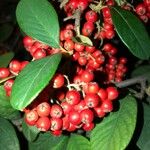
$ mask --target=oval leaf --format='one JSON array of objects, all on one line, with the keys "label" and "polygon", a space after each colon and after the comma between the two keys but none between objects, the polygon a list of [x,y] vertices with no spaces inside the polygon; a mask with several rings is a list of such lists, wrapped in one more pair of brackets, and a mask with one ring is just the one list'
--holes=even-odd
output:
[{"label": "oval leaf", "polygon": [[70,138],[67,146],[67,150],[91,150],[90,143],[91,142],[87,141],[89,140],[84,137],[80,135],[74,134],[72,134]]},{"label": "oval leaf", "polygon": [[136,123],[137,107],[137,105],[135,99],[132,97],[128,96],[126,97],[120,101],[120,107],[119,111],[115,112],[112,113],[101,122],[98,124],[96,126],[92,132],[91,133],[91,146],[92,150],[124,150],[130,141],[132,137],[135,127]]},{"label": "oval leaf", "polygon": [[17,136],[15,132],[15,130],[9,121],[5,120],[7,119],[0,118],[0,149],[3,150],[20,150],[19,142]]},{"label": "oval leaf", "polygon": [[9,53],[4,54],[0,56],[0,67],[7,67],[11,60],[14,56],[14,53],[13,52],[9,52]]},{"label": "oval leaf", "polygon": [[43,133],[45,134],[40,134],[38,138],[35,142],[30,142],[29,145],[29,150],[64,150],[66,149],[65,146],[66,145],[68,141],[68,137],[66,136],[62,136],[58,137],[54,136],[49,133]]},{"label": "oval leaf", "polygon": [[20,115],[19,111],[18,111],[13,108],[12,107],[10,103],[10,101],[9,97],[6,96],[6,93],[3,87],[4,86],[0,86],[0,116],[8,119],[13,119],[19,117]]},{"label": "oval leaf", "polygon": [[119,36],[124,44],[126,45],[132,54],[141,59],[148,59],[150,56],[150,39],[146,30],[144,26],[140,20],[134,15],[130,12],[117,7],[112,7],[111,10],[112,17],[113,23]]},{"label": "oval leaf", "polygon": [[[141,150],[149,150],[150,147],[148,147],[147,146],[149,145],[150,146],[150,105],[144,104],[143,102],[144,117],[144,124],[142,130],[142,131],[138,140],[137,144],[138,146]],[[147,147],[147,148],[148,149],[145,148]]]},{"label": "oval leaf", "polygon": [[54,54],[56,55],[49,56],[39,60],[34,61],[28,64],[19,74],[15,80],[12,90],[11,96],[11,100],[10,101],[12,106],[16,109],[21,110],[30,104],[38,95],[44,88],[49,82],[50,80],[53,76],[56,70],[61,59],[61,54]]},{"label": "oval leaf", "polygon": [[39,130],[34,126],[30,126],[25,123],[25,121],[23,121],[22,124],[22,130],[24,135],[28,141],[34,141],[38,135],[38,133],[41,131]]},{"label": "oval leaf", "polygon": [[59,48],[59,26],[58,17],[55,10],[51,4],[46,0],[21,0],[18,5],[17,7],[16,14],[18,23],[20,27],[25,33],[33,38],[38,40],[53,47],[58,48]]}]

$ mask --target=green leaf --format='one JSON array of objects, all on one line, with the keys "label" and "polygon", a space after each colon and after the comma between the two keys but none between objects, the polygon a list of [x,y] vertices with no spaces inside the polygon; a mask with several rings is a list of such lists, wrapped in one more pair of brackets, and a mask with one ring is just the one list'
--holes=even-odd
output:
[{"label": "green leaf", "polygon": [[91,133],[91,146],[92,150],[124,150],[130,141],[132,137],[135,127],[136,124],[137,108],[136,100],[132,97],[130,96],[128,96],[126,97],[120,101],[120,109],[116,112],[114,112],[112,113],[101,122],[98,124],[96,126]]},{"label": "green leaf", "polygon": [[68,141],[68,137],[67,136],[63,136],[63,135],[59,137],[54,136],[49,133],[45,133],[43,134],[41,133],[38,138],[35,142],[30,142],[29,145],[29,150],[63,150],[67,149],[65,147]]},{"label": "green leaf", "polygon": [[51,4],[46,0],[21,0],[18,5],[17,7],[16,14],[18,23],[20,27],[25,33],[33,38],[38,40],[53,47],[58,48],[59,48],[59,26],[58,17],[55,10]]},{"label": "green leaf", "polygon": [[73,37],[72,40],[77,43],[87,46],[93,46],[93,44],[91,40],[89,40],[91,39],[87,37],[82,35],[78,35],[80,36]]},{"label": "green leaf", "polygon": [[0,67],[7,67],[9,63],[14,56],[14,53],[13,52],[9,52],[9,53],[4,54],[0,56]]},{"label": "green leaf", "polygon": [[19,142],[17,136],[15,132],[15,130],[9,121],[5,119],[1,118],[0,119],[0,149],[3,150],[18,150],[20,149]]},{"label": "green leaf", "polygon": [[144,104],[143,102],[144,117],[144,124],[142,130],[142,131],[139,138],[137,143],[138,147],[142,150],[149,150],[148,144],[150,147],[150,105]]},{"label": "green leaf", "polygon": [[39,130],[34,126],[30,126],[25,123],[25,121],[23,121],[22,124],[22,129],[23,133],[27,140],[31,142],[35,140],[37,137],[40,131],[41,130]]},{"label": "green leaf", "polygon": [[142,65],[136,68],[136,69],[132,71],[131,77],[136,77],[137,76],[144,75],[144,74],[148,76],[149,78],[149,83],[150,81],[150,65]]},{"label": "green leaf", "polygon": [[90,143],[87,138],[84,137],[80,135],[75,134],[71,134],[71,136],[68,143],[67,148],[67,150],[91,150]]},{"label": "green leaf", "polygon": [[144,26],[140,20],[134,15],[129,11],[121,9],[122,8],[116,7],[112,7],[111,10],[112,17],[113,23],[119,36],[122,41],[128,48],[132,54],[141,59],[148,59],[150,56],[150,39],[146,30]]},{"label": "green leaf", "polygon": [[9,97],[6,96],[6,92],[4,90],[3,86],[0,86],[0,116],[5,118],[8,119],[12,119],[16,118],[20,115],[19,111],[18,111],[13,108],[12,107],[10,103],[10,101]]},{"label": "green leaf", "polygon": [[15,80],[12,90],[11,96],[11,100],[10,101],[12,106],[16,109],[21,110],[30,104],[38,95],[44,88],[49,82],[50,80],[53,76],[56,70],[61,59],[61,54],[54,54],[56,55],[52,55],[39,60],[34,61],[28,64],[19,74]]},{"label": "green leaf", "polygon": [[8,24],[2,24],[0,27],[0,42],[2,42],[8,39],[12,33],[14,28],[13,27],[12,25]]}]

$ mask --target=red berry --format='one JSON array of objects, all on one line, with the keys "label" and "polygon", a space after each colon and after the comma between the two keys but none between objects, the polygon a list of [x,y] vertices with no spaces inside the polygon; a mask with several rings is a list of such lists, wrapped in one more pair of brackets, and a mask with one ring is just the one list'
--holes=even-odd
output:
[{"label": "red berry", "polygon": [[87,22],[88,21],[94,23],[97,21],[98,17],[97,13],[95,11],[91,10],[87,12],[86,11],[85,17]]},{"label": "red berry", "polygon": [[118,90],[114,87],[109,87],[106,89],[108,94],[108,99],[111,100],[115,100],[118,96],[119,95]]},{"label": "red berry", "polygon": [[92,122],[94,118],[94,114],[92,110],[88,109],[85,109],[80,112],[81,121],[86,124],[91,123]]},{"label": "red berry", "polygon": [[90,93],[97,94],[99,90],[99,86],[98,83],[94,82],[91,82],[87,84],[87,87],[85,92],[88,93]]},{"label": "red berry", "polygon": [[108,100],[106,100],[102,101],[102,103],[101,108],[103,112],[111,112],[113,110],[113,106],[112,101]]},{"label": "red berry", "polygon": [[108,95],[107,91],[102,88],[97,92],[99,93],[97,93],[102,101],[106,99],[107,99]]},{"label": "red berry", "polygon": [[50,108],[51,110],[49,103],[45,102],[43,102],[37,106],[37,112],[40,117],[49,116],[50,112]]},{"label": "red berry", "polygon": [[11,71],[16,73],[17,72],[18,73],[21,69],[21,63],[17,60],[12,60],[9,65],[9,67]]},{"label": "red berry", "polygon": [[71,90],[67,92],[66,95],[66,101],[71,105],[75,105],[79,103],[80,101],[80,93],[78,91],[74,90]]},{"label": "red berry", "polygon": [[74,125],[79,125],[81,122],[80,113],[74,110],[73,110],[69,112],[68,117],[69,122]]},{"label": "red berry", "polygon": [[57,130],[55,131],[51,131],[51,133],[55,136],[60,136],[62,134],[62,130]]},{"label": "red berry", "polygon": [[101,106],[97,106],[99,107],[95,107],[94,110],[96,114],[99,118],[103,118],[105,115],[106,114],[103,110]]},{"label": "red berry", "polygon": [[66,115],[67,114],[72,110],[73,106],[68,103],[68,102],[65,101],[61,103],[61,106],[63,110],[63,113]]},{"label": "red berry", "polygon": [[66,40],[64,44],[64,48],[69,51],[72,51],[74,48],[74,42],[72,40],[68,39],[69,40]]},{"label": "red berry", "polygon": [[62,106],[60,106],[56,104],[55,104],[53,105],[52,105],[50,113],[50,116],[53,118],[58,118],[62,117],[63,113],[63,111],[61,107]]},{"label": "red berry", "polygon": [[7,91],[11,90],[14,83],[14,80],[12,79],[7,80],[4,84],[4,89]]},{"label": "red berry", "polygon": [[51,125],[50,119],[47,117],[41,117],[41,119],[40,117],[36,123],[37,128],[41,131],[48,131]]},{"label": "red berry", "polygon": [[89,124],[84,124],[82,128],[83,128],[84,131],[91,131],[94,127],[94,123],[87,123]]},{"label": "red berry", "polygon": [[1,79],[8,77],[10,73],[8,68],[0,68],[0,78],[3,78]]},{"label": "red berry", "polygon": [[74,48],[77,52],[82,52],[83,51],[85,46],[81,44],[77,43],[75,43]]},{"label": "red berry", "polygon": [[21,64],[21,69],[19,70],[23,70],[27,65],[28,63],[29,65],[29,61],[22,61]]},{"label": "red berry", "polygon": [[91,108],[98,106],[98,105],[100,101],[100,99],[98,95],[97,94],[89,93],[85,96],[84,100],[86,104],[86,106],[90,107]]},{"label": "red berry", "polygon": [[58,118],[51,118],[51,127],[50,127],[52,131],[54,131],[61,130],[63,125],[63,123],[62,119]]},{"label": "red berry", "polygon": [[45,50],[41,48],[37,48],[35,52],[33,54],[33,58],[37,60],[38,59],[40,59],[46,57],[46,51]]},{"label": "red berry", "polygon": [[141,16],[145,14],[146,12],[146,6],[142,3],[141,3],[137,5],[135,9],[136,13]]},{"label": "red berry", "polygon": [[27,124],[33,126],[31,125],[35,125],[35,124],[38,119],[38,115],[36,111],[34,110],[32,110],[28,112],[25,114],[25,120]]},{"label": "red berry", "polygon": [[94,76],[93,72],[92,72],[85,70],[81,75],[81,79],[82,81],[87,83],[90,82],[94,79]]},{"label": "red berry", "polygon": [[31,37],[27,36],[26,35],[23,39],[23,43],[25,47],[29,47],[33,45],[32,44],[34,43],[34,41]]},{"label": "red berry", "polygon": [[65,81],[64,76],[61,74],[56,74],[53,78],[53,88],[59,88],[63,86]]}]

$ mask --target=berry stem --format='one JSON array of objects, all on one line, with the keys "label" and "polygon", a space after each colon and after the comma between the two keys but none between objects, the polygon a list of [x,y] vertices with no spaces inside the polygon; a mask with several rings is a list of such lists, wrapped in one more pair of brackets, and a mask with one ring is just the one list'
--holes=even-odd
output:
[{"label": "berry stem", "polygon": [[6,81],[15,77],[17,77],[13,75],[11,76],[10,76],[1,80],[0,79],[0,84]]}]

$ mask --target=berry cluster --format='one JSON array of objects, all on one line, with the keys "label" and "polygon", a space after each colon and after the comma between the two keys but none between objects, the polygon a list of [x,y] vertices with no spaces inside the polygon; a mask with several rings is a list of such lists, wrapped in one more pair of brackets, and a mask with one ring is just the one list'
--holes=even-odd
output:
[{"label": "berry cluster", "polygon": [[[53,92],[50,96],[50,101],[46,100],[41,102],[39,98],[37,103],[32,104],[24,110],[25,112],[25,120],[27,124],[32,126],[34,125],[41,131],[51,131],[55,135],[59,135],[63,132],[67,131],[72,132],[80,128],[81,128],[85,131],[91,131],[94,127],[94,117],[102,118],[109,112],[113,111],[113,102],[118,96],[118,91],[114,86],[109,86],[105,89],[100,87],[97,82],[93,82],[94,78],[94,74],[87,70],[82,70],[77,69],[77,73],[74,77],[71,84],[67,76],[62,74],[58,73],[54,76],[50,84],[50,88]],[[80,79],[78,78],[80,73]],[[49,95],[49,89],[47,93]]]},{"label": "berry cluster", "polygon": [[150,1],[148,0],[144,0],[144,1],[136,5],[135,10],[135,11],[141,20],[142,20],[146,23],[147,23],[150,17]]},{"label": "berry cluster", "polygon": [[[127,58],[120,56],[119,50],[115,45],[112,40],[115,36],[115,29],[111,17],[109,6],[115,5],[115,1],[111,0],[102,1],[98,2],[90,0],[70,0],[61,6],[67,17],[63,19],[66,21],[61,28],[60,33],[60,48],[56,49],[34,39],[28,36],[23,37],[23,45],[33,58],[32,61],[43,58],[49,55],[52,55],[56,53],[65,53],[64,58],[52,80],[51,80],[49,84],[40,94],[35,100],[34,102],[24,109],[25,115],[25,120],[28,125],[35,126],[41,131],[50,131],[55,135],[59,135],[63,132],[67,131],[72,132],[81,128],[85,131],[91,131],[94,127],[94,122],[95,118],[103,118],[105,115],[113,110],[113,101],[117,99],[119,95],[119,91],[115,88],[114,83],[122,81],[127,71],[126,62],[127,64]],[[7,96],[10,96],[13,84],[15,80],[14,79],[19,73],[30,61],[24,61],[12,60],[7,68],[0,68],[0,77],[4,82],[4,87]],[[136,4],[135,11],[141,19],[147,22],[145,18],[149,18],[150,3],[149,0],[144,0],[144,2],[137,5]],[[131,5],[125,4],[122,7],[126,9],[134,10]],[[67,72],[67,64],[70,63],[72,67]],[[67,18],[75,19],[74,23]],[[86,39],[87,43],[82,38]]]}]

